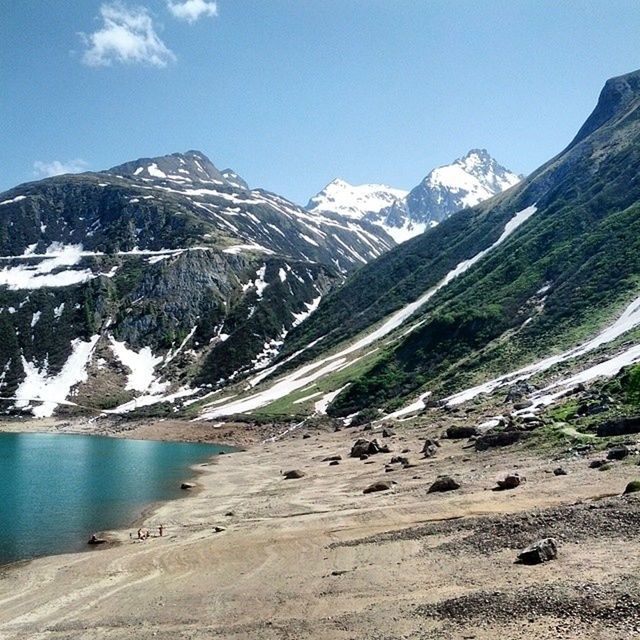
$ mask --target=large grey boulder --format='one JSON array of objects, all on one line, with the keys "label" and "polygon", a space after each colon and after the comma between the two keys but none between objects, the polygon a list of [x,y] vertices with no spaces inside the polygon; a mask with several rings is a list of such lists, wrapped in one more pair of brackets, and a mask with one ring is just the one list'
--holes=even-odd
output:
[{"label": "large grey boulder", "polygon": [[428,488],[428,493],[439,492],[444,492],[459,489],[461,485],[453,478],[446,475],[444,475],[437,478],[432,485]]},{"label": "large grey boulder", "polygon": [[552,560],[557,557],[557,541],[553,538],[545,538],[534,543],[518,554],[517,562],[521,564],[530,564],[528,565],[538,564]]}]

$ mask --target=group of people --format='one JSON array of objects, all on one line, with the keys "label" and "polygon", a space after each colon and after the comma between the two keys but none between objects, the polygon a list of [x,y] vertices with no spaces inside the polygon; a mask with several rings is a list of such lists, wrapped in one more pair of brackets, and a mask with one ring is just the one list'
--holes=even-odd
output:
[{"label": "group of people", "polygon": [[[145,540],[149,538],[150,534],[149,530],[145,527],[140,527],[137,532],[137,540]],[[159,536],[163,537],[165,529],[164,525],[160,524],[158,528]],[[132,537],[130,533],[130,538]]]}]

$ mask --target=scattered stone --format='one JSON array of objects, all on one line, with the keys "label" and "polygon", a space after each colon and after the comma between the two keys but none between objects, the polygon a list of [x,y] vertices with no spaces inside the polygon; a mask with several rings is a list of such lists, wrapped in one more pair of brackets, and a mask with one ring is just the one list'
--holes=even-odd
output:
[{"label": "scattered stone", "polygon": [[510,490],[518,487],[524,479],[519,476],[520,475],[516,473],[507,475],[503,480],[498,480],[497,483],[498,487],[496,488],[499,490]]},{"label": "scattered stone", "polygon": [[378,481],[373,483],[363,490],[363,493],[366,494],[385,491],[392,489],[392,483],[388,481]]},{"label": "scattered stone", "polygon": [[333,460],[329,462],[329,466],[333,466],[341,464],[339,460]]},{"label": "scattered stone", "polygon": [[543,563],[557,558],[557,541],[553,538],[545,538],[534,543],[518,554],[517,561],[518,563],[531,565]]},{"label": "scattered stone", "polygon": [[607,454],[607,459],[612,460],[621,460],[627,457],[631,453],[628,447],[624,445],[615,446],[610,449]]},{"label": "scattered stone", "polygon": [[346,570],[333,570],[330,575],[333,576],[339,576],[348,573],[348,571]]},{"label": "scattered stone", "polygon": [[225,517],[233,517],[235,515],[234,512],[231,511],[224,513]]},{"label": "scattered stone", "polygon": [[437,449],[441,446],[439,441],[435,439],[427,438],[424,443],[421,452],[425,458],[429,458],[434,456],[437,452]]},{"label": "scattered stone", "polygon": [[449,439],[464,439],[479,435],[475,426],[454,425],[447,428],[446,433],[446,437]]},{"label": "scattered stone", "polygon": [[598,469],[600,471],[606,471],[612,468],[613,466],[611,462],[605,462],[605,463],[601,465]]},{"label": "scattered stone", "polygon": [[440,492],[444,492],[459,489],[461,485],[453,478],[449,476],[445,475],[443,476],[439,476],[429,488],[427,493]]},{"label": "scattered stone", "polygon": [[393,456],[390,461],[390,464],[394,464],[409,465],[410,463],[409,459],[407,457],[401,456]]},{"label": "scattered stone", "polygon": [[181,485],[181,489],[184,490],[189,490],[195,488],[196,485],[194,483],[184,482]]},{"label": "scattered stone", "polygon": [[222,532],[226,530],[224,527],[219,526],[215,526],[213,529],[213,531],[217,533]]},{"label": "scattered stone", "polygon": [[333,455],[326,457],[321,461],[326,462],[338,461],[342,460],[342,456],[340,455]]},{"label": "scattered stone", "polygon": [[409,448],[405,448],[400,452],[404,454],[405,453],[409,453],[411,450]]},{"label": "scattered stone", "polygon": [[629,482],[626,487],[624,491],[624,495],[633,493],[640,492],[640,480],[632,480],[634,481]]},{"label": "scattered stone", "polygon": [[284,472],[284,478],[288,480],[289,479],[299,479],[305,476],[304,472],[298,469],[293,469],[295,470],[291,470]]},{"label": "scattered stone", "polygon": [[599,459],[597,460],[590,461],[589,468],[594,469],[598,469],[604,465],[606,464],[606,460]]},{"label": "scattered stone", "polygon": [[520,401],[515,403],[513,408],[517,411],[523,410],[532,406],[533,402],[530,400],[523,400],[525,401]]},{"label": "scattered stone", "polygon": [[304,433],[302,437],[303,439],[307,439],[311,438],[311,434],[307,433]]},{"label": "scattered stone", "polygon": [[559,467],[555,469],[554,468],[553,472],[555,476],[563,476],[567,475],[567,472],[564,468],[560,467]]},{"label": "scattered stone", "polygon": [[386,438],[395,436],[396,435],[394,431],[392,429],[388,428],[384,428],[382,432],[382,436]]}]

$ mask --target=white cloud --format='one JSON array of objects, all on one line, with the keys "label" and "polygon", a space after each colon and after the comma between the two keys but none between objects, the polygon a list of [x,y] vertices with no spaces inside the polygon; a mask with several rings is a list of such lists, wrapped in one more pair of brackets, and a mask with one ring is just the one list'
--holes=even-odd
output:
[{"label": "white cloud", "polygon": [[217,15],[218,11],[217,2],[209,0],[185,0],[179,1],[167,0],[167,7],[172,14],[177,18],[192,23],[198,20],[202,17],[213,17]]},{"label": "white cloud", "polygon": [[37,177],[49,177],[69,173],[76,173],[84,171],[88,168],[88,163],[81,159],[73,159],[75,160],[66,161],[54,160],[50,162],[36,161],[33,163],[34,173]]},{"label": "white cloud", "polygon": [[148,66],[163,67],[175,60],[175,55],[164,43],[156,32],[151,15],[145,7],[133,6],[129,7],[118,1],[101,5],[100,12],[103,23],[100,29],[90,34],[81,34],[87,46],[82,59],[87,66],[109,66],[114,62],[126,64],[140,64]]}]

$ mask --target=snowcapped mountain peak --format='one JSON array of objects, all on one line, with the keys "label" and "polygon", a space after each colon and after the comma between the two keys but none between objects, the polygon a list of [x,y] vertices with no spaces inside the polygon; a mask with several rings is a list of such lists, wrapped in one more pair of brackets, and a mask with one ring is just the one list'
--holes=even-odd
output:
[{"label": "snowcapped mountain peak", "polygon": [[371,184],[353,185],[340,178],[335,178],[321,191],[309,200],[306,208],[311,211],[318,212],[332,212],[350,218],[361,219],[371,214],[376,214],[382,209],[391,205],[397,200],[403,198],[407,195],[407,191],[379,184]]},{"label": "snowcapped mountain peak", "polygon": [[415,218],[425,222],[433,221],[438,222],[457,210],[475,205],[518,183],[521,177],[502,166],[484,149],[472,149],[464,156],[447,165],[441,166],[431,171],[417,187],[411,191],[407,199],[408,210]]},{"label": "snowcapped mountain peak", "polygon": [[347,218],[364,220],[382,227],[398,244],[421,233],[460,209],[473,206],[516,184],[522,178],[498,163],[486,149],[475,148],[450,164],[433,169],[418,186],[409,192],[379,184],[352,185],[340,178],[335,179],[309,201],[306,208],[313,213],[332,213]]}]

